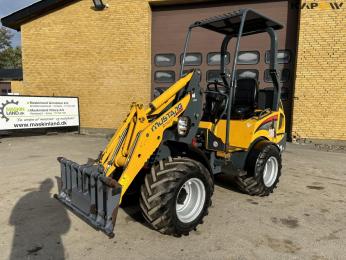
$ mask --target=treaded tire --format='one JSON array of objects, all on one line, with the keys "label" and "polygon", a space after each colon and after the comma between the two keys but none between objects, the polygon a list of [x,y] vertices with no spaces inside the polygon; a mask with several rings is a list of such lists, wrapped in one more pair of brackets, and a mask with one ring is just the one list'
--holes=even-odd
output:
[{"label": "treaded tire", "polygon": [[[153,229],[157,230],[162,233],[175,236],[188,235],[191,230],[195,230],[198,224],[201,224],[204,216],[208,214],[208,208],[211,204],[211,199],[213,192],[213,181],[209,172],[204,165],[199,162],[189,158],[181,157],[173,158],[169,157],[167,160],[160,161],[159,164],[152,167],[150,172],[146,174],[144,182],[141,187],[140,206],[144,217]],[[205,199],[203,207],[200,213],[190,223],[184,223],[179,220],[176,211],[176,201],[180,189],[187,180],[192,178],[197,178],[201,180],[205,188]]]},{"label": "treaded tire", "polygon": [[[236,176],[235,180],[237,184],[241,191],[247,194],[254,196],[267,196],[274,191],[278,184],[281,173],[282,164],[281,159],[281,155],[279,149],[273,144],[269,142],[265,142],[257,148],[255,147],[252,151],[247,162],[247,171],[244,173]],[[278,164],[278,170],[276,178],[272,185],[269,187],[265,186],[263,178],[264,170],[267,160],[271,157],[276,157]]]}]

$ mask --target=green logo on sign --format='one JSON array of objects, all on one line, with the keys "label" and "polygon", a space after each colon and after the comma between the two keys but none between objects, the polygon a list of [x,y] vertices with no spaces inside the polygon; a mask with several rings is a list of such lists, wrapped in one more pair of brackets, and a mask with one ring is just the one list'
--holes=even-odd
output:
[{"label": "green logo on sign", "polygon": [[23,107],[18,106],[19,102],[20,101],[16,101],[16,103],[14,100],[8,101],[10,100],[6,100],[6,102],[1,104],[0,108],[0,112],[1,118],[5,119],[6,121],[7,122],[8,122],[11,116],[17,116],[24,115],[25,108]]}]

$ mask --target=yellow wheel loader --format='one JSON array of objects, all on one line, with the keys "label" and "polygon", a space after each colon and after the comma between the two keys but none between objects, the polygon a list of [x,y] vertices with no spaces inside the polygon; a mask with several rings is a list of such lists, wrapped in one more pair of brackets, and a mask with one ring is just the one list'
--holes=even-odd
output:
[{"label": "yellow wheel loader", "polygon": [[[280,86],[277,70],[277,37],[275,31],[281,29],[282,25],[250,9],[243,9],[238,11],[195,22],[189,27],[185,43],[181,69],[181,78],[146,107],[141,104],[132,104],[130,112],[97,160],[81,165],[62,157],[57,158],[61,166],[61,191],[55,197],[93,227],[112,237],[118,209],[125,195],[135,183],[139,183],[139,202],[143,215],[152,228],[163,233],[177,236],[186,235],[197,226],[208,212],[213,192],[214,174],[224,173],[232,175],[243,192],[252,195],[267,196],[276,188],[281,172],[281,154],[285,147],[285,117],[280,97]],[[207,89],[203,91],[200,86],[200,72],[195,69],[183,77],[185,57],[193,28],[203,28],[225,36],[221,46],[221,80],[208,84]],[[269,69],[273,86],[272,91],[260,91],[256,80],[249,78],[238,79],[236,75],[237,60],[241,37],[266,32],[271,40]],[[227,73],[225,62],[227,47],[233,37],[236,41],[233,63],[231,73]]]}]

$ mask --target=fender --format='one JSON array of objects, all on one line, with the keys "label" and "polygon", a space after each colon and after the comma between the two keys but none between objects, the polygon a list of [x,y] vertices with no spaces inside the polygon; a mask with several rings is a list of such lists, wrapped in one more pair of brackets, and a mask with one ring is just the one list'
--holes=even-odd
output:
[{"label": "fender", "polygon": [[260,137],[255,140],[254,140],[249,149],[247,153],[247,154],[244,166],[243,166],[246,171],[245,166],[250,164],[246,163],[254,154],[255,153],[259,153],[263,148],[265,146],[269,144],[270,144],[276,147],[279,153],[281,153],[281,150],[277,144],[270,141],[263,137]]},{"label": "fender", "polygon": [[275,143],[268,140],[264,138],[258,138],[262,140],[255,139],[257,140],[258,140],[258,141],[254,143],[254,145],[248,150],[251,151],[253,149],[261,149],[266,145],[271,144],[275,146],[281,154],[281,150],[279,146]]},{"label": "fender", "polygon": [[162,143],[156,154],[154,161],[155,162],[157,162],[170,156],[174,157],[181,156],[187,157],[189,158],[200,162],[207,168],[213,178],[212,169],[210,165],[209,160],[205,154],[198,148],[193,146],[193,145],[185,143],[173,141],[167,141],[163,143]]}]

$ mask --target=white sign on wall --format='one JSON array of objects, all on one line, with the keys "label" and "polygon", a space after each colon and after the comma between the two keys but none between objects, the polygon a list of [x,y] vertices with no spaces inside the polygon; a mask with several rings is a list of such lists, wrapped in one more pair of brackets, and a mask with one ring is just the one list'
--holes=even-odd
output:
[{"label": "white sign on wall", "polygon": [[39,128],[64,127],[79,126],[79,113],[78,98],[74,97],[45,97],[23,96],[0,96],[0,130],[11,130],[28,129]]}]

